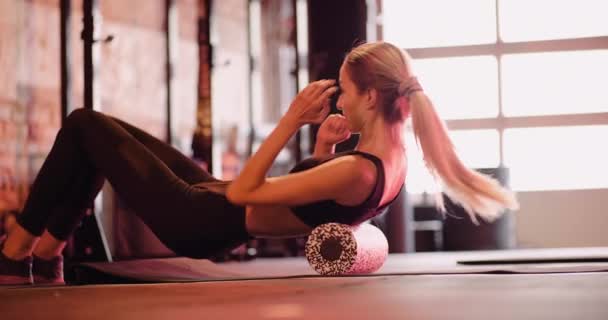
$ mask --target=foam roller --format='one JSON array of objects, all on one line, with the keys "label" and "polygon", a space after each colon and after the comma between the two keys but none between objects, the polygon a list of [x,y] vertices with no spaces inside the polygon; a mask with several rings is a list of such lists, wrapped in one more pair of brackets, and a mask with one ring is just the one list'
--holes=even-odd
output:
[{"label": "foam roller", "polygon": [[386,260],[388,253],[388,242],[382,231],[373,225],[365,223],[358,226],[353,226],[337,223],[328,223],[315,227],[308,238],[305,247],[305,255],[312,268],[321,275],[344,275],[372,273],[380,268]]}]

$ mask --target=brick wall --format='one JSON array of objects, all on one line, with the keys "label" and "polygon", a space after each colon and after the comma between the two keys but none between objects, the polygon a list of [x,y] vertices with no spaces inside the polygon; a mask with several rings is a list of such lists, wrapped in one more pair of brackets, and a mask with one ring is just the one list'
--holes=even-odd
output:
[{"label": "brick wall", "polygon": [[[114,41],[100,45],[99,89],[101,94],[100,110],[129,122],[162,140],[166,140],[166,123],[168,119],[166,107],[167,96],[166,75],[165,1],[137,0],[133,1],[105,0],[100,3],[100,12],[104,19],[99,36],[114,35]],[[172,143],[187,155],[190,155],[190,145],[196,120],[198,68],[197,19],[197,0],[181,0],[176,2],[179,24],[174,82],[172,114]],[[104,208],[104,213],[114,212],[112,219],[106,229],[111,229],[110,245],[115,259],[121,259],[143,257],[157,257],[173,255],[122,201],[113,199],[113,209]],[[115,198],[115,193],[103,193],[109,198]]]},{"label": "brick wall", "polygon": [[[27,190],[51,146],[60,125],[59,38],[59,0],[32,0],[28,1],[12,0],[1,0],[0,5],[0,71],[0,136],[0,211],[20,209],[27,194]],[[58,37],[48,37],[55,33]]]},{"label": "brick wall", "polygon": [[164,22],[164,1],[135,0],[137,1],[105,0],[100,2],[100,11],[103,18],[102,28],[100,33],[102,37],[109,34],[114,35],[114,39],[111,43],[100,44],[101,53],[99,75],[101,99],[100,109],[106,113],[114,115],[148,131],[160,139],[165,139],[166,108],[165,47]]},{"label": "brick wall", "polygon": [[[0,0],[0,96],[0,211],[20,209],[27,195],[28,188],[49,151],[61,123],[60,88],[60,59],[59,0]],[[160,139],[165,139],[166,109],[164,12],[165,0],[102,0],[99,8],[102,15],[100,35],[115,34],[115,39],[110,43],[100,45],[99,87],[102,111],[124,119],[150,132]],[[179,34],[173,113],[174,142],[187,154],[196,116],[198,53],[196,38],[197,0],[178,0]],[[83,47],[80,35],[82,28],[82,0],[72,0],[71,33],[71,62],[72,100],[74,109],[83,107]]]}]

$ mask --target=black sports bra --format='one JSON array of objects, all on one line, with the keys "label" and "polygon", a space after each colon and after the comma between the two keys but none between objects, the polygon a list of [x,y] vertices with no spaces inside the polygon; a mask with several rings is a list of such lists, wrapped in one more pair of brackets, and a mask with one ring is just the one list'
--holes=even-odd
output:
[{"label": "black sports bra", "polygon": [[290,172],[291,173],[307,170],[326,162],[342,156],[353,155],[360,155],[370,160],[376,165],[377,171],[377,177],[375,186],[371,194],[360,204],[356,206],[347,206],[339,204],[332,200],[327,200],[296,206],[290,207],[293,213],[302,221],[309,226],[313,228],[321,224],[332,222],[342,223],[350,225],[357,225],[383,212],[385,208],[389,205],[396,199],[398,195],[382,206],[378,206],[382,198],[385,182],[385,175],[382,160],[371,154],[355,150],[350,151],[337,153],[318,158],[308,158],[298,163]]}]

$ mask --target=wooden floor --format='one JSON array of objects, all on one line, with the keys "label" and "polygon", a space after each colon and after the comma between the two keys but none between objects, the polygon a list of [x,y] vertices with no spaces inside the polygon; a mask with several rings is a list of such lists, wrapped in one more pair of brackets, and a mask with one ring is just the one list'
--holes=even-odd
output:
[{"label": "wooden floor", "polygon": [[55,288],[6,289],[0,292],[1,319],[244,319],[485,319],[608,319],[608,273],[584,273],[580,274],[460,275],[390,276],[343,278],[313,278],[135,285],[103,285]]},{"label": "wooden floor", "polygon": [[608,272],[582,272],[568,273],[562,268],[556,273],[469,274],[465,273],[439,274],[379,275],[359,277],[332,277],[308,276],[289,278],[211,281],[202,282],[116,285],[90,285],[61,287],[0,289],[0,319],[177,319],[468,319],[576,319],[608,319]]}]

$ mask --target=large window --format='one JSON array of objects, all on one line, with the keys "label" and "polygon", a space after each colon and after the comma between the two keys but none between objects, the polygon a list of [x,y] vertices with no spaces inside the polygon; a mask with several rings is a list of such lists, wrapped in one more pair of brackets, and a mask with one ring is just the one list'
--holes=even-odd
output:
[{"label": "large window", "polygon": [[[499,1],[500,27],[500,36],[503,41],[510,42],[538,40],[566,39],[573,38],[582,38],[608,35],[608,24],[606,20],[606,15],[608,4],[605,0],[579,0],[575,1],[567,0],[505,0]],[[494,2],[490,0],[485,2]]]},{"label": "large window", "polygon": [[[414,69],[439,112],[446,121],[455,145],[465,164],[474,168],[505,166],[511,168],[510,186],[517,191],[601,188],[608,188],[608,151],[604,145],[608,134],[608,55],[608,27],[604,12],[608,12],[608,2],[601,0],[560,1],[552,0],[465,0],[455,1],[433,0],[383,0],[381,8],[382,38],[406,49],[415,60]],[[413,140],[409,134],[409,161],[408,190],[414,193],[435,191]]]},{"label": "large window", "polygon": [[497,61],[495,56],[486,55],[480,56],[445,58],[429,58],[416,60],[415,67],[416,73],[428,92],[441,94],[432,95],[433,102],[444,119],[465,119],[495,117],[499,114],[498,92]]},{"label": "large window", "polygon": [[581,114],[608,111],[608,95],[606,91],[608,84],[608,50],[585,50],[583,51],[570,51],[505,55],[502,59],[502,75],[503,111],[506,116],[522,116],[564,114]]},{"label": "large window", "polygon": [[406,48],[433,47],[487,43],[492,43],[496,41],[496,34],[494,30],[496,23],[495,2],[487,0],[460,0],[456,1],[434,0],[417,1],[385,0],[383,6],[384,38],[400,44]]},{"label": "large window", "polygon": [[599,125],[595,126],[572,126],[529,128],[517,128],[505,130],[504,139],[505,161],[510,166],[518,169],[511,172],[511,180],[515,182],[518,188],[523,190],[556,189],[572,189],[605,188],[608,183],[608,154],[605,140],[608,136],[608,125]]}]

